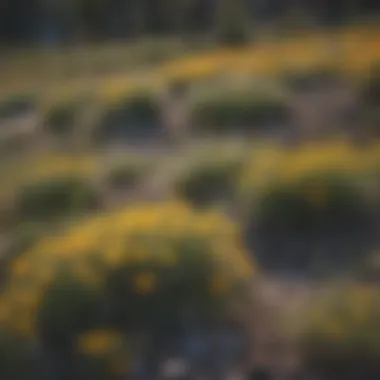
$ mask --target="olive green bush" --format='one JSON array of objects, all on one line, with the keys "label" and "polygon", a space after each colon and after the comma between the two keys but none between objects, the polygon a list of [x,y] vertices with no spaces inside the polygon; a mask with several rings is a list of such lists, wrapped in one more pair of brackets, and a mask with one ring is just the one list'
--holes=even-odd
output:
[{"label": "olive green bush", "polygon": [[161,131],[160,126],[160,108],[155,96],[149,93],[138,93],[127,97],[124,99],[122,98],[104,106],[98,125],[95,130],[95,140],[100,143],[119,139],[140,138],[147,138],[158,135]]},{"label": "olive green bush", "polygon": [[[278,254],[279,257],[276,263],[280,267],[292,268],[307,272],[314,275],[325,275],[354,268],[360,262],[362,255],[366,254],[373,246],[376,234],[375,223],[371,204],[354,180],[335,173],[321,173],[308,176],[288,184],[274,183],[263,190],[257,201],[257,206],[248,222],[248,236],[252,234],[264,248],[261,257],[267,265],[272,266]],[[251,233],[256,230],[256,234]]]},{"label": "olive green bush", "polygon": [[44,130],[54,136],[66,136],[74,131],[79,114],[81,108],[79,103],[73,102],[75,103],[67,103],[59,104],[48,109],[45,114],[44,119]]},{"label": "olive green bush", "polygon": [[31,112],[36,111],[36,102],[34,98],[30,96],[24,95],[18,95],[20,96],[15,96],[8,99],[3,99],[0,103],[0,120],[5,120],[17,117],[23,116]]},{"label": "olive green bush", "polygon": [[346,140],[336,140],[328,143],[312,143],[290,149],[273,145],[265,146],[252,154],[252,161],[247,164],[242,176],[239,199],[240,209],[243,215],[247,242],[255,252],[261,264],[271,270],[289,271],[321,276],[328,276],[334,273],[351,272],[377,244],[378,206],[377,185],[373,174],[378,165],[379,151],[377,145],[365,150],[357,149]]},{"label": "olive green bush", "polygon": [[248,82],[244,87],[235,86],[234,84],[217,87],[211,91],[194,96],[191,107],[192,107],[193,133],[206,135],[243,134],[248,135],[257,132],[269,130],[272,126],[287,125],[289,118],[289,114],[286,99],[281,89],[274,89]]},{"label": "olive green bush", "polygon": [[379,361],[380,357],[379,344],[379,326],[377,322],[380,317],[380,297],[379,290],[376,286],[370,287],[357,284],[332,285],[325,290],[324,294],[317,297],[305,314],[299,315],[302,319],[299,338],[301,351],[308,371],[327,380],[340,378],[349,379],[364,378],[370,380],[376,380],[380,374]]},{"label": "olive green bush", "polygon": [[201,206],[208,205],[221,200],[231,200],[235,194],[236,184],[241,172],[243,164],[241,160],[212,160],[201,162],[197,165],[193,166],[180,176],[176,182],[176,191],[178,196],[195,206]]},{"label": "olive green bush", "polygon": [[[98,378],[94,371],[111,379],[119,379],[122,373],[127,377],[128,369],[124,364],[136,351],[128,352],[129,338],[145,334],[152,336],[180,329],[190,313],[204,323],[212,322],[227,315],[232,297],[244,295],[254,274],[252,263],[240,245],[238,230],[233,222],[216,211],[196,212],[180,202],[162,204],[136,205],[117,212],[95,216],[70,227],[67,232],[44,237],[11,263],[9,277],[0,297],[0,325],[9,331],[14,331],[40,348],[53,376],[59,374],[65,379],[77,378],[88,379]],[[110,341],[103,336],[102,331],[115,333]]]},{"label": "olive green bush", "polygon": [[16,212],[20,220],[27,220],[44,221],[53,219],[95,209],[98,205],[99,200],[93,185],[86,180],[75,177],[59,177],[39,181],[39,182],[27,184],[18,189],[16,196]]}]

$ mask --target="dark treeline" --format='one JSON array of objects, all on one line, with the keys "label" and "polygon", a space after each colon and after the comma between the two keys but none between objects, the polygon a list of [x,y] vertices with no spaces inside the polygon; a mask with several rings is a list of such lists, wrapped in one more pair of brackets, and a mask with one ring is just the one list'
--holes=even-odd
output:
[{"label": "dark treeline", "polygon": [[380,10],[380,2],[376,0],[0,0],[0,40],[2,44],[58,43],[115,39],[120,38],[128,38],[148,34],[170,34],[203,32],[210,31],[214,28],[217,11],[221,4],[226,1],[238,2],[242,1],[247,8],[247,14],[252,20],[252,26],[256,20],[262,22],[279,20],[295,9],[320,23],[336,23]]}]

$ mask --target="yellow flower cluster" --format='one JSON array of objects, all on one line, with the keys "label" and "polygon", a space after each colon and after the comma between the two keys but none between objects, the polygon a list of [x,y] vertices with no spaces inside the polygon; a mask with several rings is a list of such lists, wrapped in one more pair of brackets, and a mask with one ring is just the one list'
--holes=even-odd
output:
[{"label": "yellow flower cluster", "polygon": [[252,276],[254,268],[239,241],[239,234],[237,226],[223,215],[215,211],[197,212],[180,203],[173,202],[141,205],[110,214],[104,214],[83,222],[78,226],[74,226],[64,234],[46,238],[13,262],[9,280],[4,293],[0,299],[0,319],[5,323],[25,332],[33,333],[33,326],[41,295],[55,277],[58,270],[64,263],[73,276],[94,287],[101,287],[103,276],[94,263],[97,259],[101,260],[102,268],[117,268],[122,265],[146,264],[149,269],[137,270],[132,281],[132,291],[139,295],[153,294],[160,285],[159,275],[155,272],[155,268],[169,267],[175,270],[181,258],[181,252],[172,245],[172,241],[189,237],[205,238],[210,244],[210,250],[205,252],[214,263],[218,280],[211,281],[214,272],[210,274],[210,293],[228,291],[228,284],[232,285],[247,280]]}]

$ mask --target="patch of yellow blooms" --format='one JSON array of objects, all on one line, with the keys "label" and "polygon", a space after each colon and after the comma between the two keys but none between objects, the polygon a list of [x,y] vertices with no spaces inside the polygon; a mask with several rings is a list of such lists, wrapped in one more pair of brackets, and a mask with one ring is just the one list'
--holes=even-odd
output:
[{"label": "patch of yellow blooms", "polygon": [[150,205],[137,205],[118,212],[98,216],[71,228],[64,234],[46,238],[13,262],[9,280],[0,301],[0,320],[8,326],[24,333],[33,335],[35,318],[39,303],[44,291],[55,276],[58,267],[65,262],[71,274],[92,286],[102,287],[102,275],[93,264],[94,260],[100,258],[104,266],[111,269],[123,265],[145,262],[150,269],[136,272],[131,289],[138,294],[153,294],[160,284],[160,279],[153,268],[169,267],[175,270],[182,254],[173,248],[171,241],[193,236],[205,239],[210,242],[210,251],[205,253],[210,256],[215,265],[217,276],[214,282],[210,273],[210,292],[219,293],[228,291],[228,286],[241,281],[249,280],[254,272],[254,267],[239,242],[239,232],[237,226],[223,215],[213,210],[206,212],[197,212],[180,203],[170,202]]}]

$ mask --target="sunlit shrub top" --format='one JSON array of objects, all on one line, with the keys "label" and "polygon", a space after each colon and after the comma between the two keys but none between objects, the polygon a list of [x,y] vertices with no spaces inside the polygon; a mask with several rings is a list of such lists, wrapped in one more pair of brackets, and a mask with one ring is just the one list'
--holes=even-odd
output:
[{"label": "sunlit shrub top", "polygon": [[315,174],[325,174],[329,173],[347,176],[358,176],[376,169],[380,164],[380,146],[377,144],[362,150],[358,150],[345,140],[340,140],[327,143],[305,144],[297,148],[290,150],[275,144],[259,147],[252,155],[251,163],[242,177],[241,189],[249,193],[254,189],[265,188],[265,186],[276,182],[285,184],[294,182]]},{"label": "sunlit shrub top", "polygon": [[183,241],[189,238],[206,239],[212,249],[205,252],[218,270],[210,274],[210,287],[208,291],[212,294],[227,292],[238,283],[247,280],[252,274],[252,264],[243,251],[236,226],[222,215],[213,211],[206,213],[198,213],[179,203],[136,206],[117,213],[103,215],[73,227],[61,236],[47,237],[20,257],[12,264],[10,277],[0,303],[0,313],[2,321],[12,328],[25,333],[33,333],[36,315],[42,295],[62,267],[78,280],[94,289],[101,288],[104,279],[92,264],[99,260],[109,269],[141,263],[149,263],[148,269],[136,273],[132,283],[134,292],[138,294],[153,294],[161,282],[154,268],[166,267],[175,269],[178,265],[184,265],[180,260],[181,251],[174,248],[173,242]]},{"label": "sunlit shrub top", "polygon": [[0,197],[5,198],[14,194],[15,190],[21,186],[54,179],[66,177],[89,178],[94,176],[99,172],[100,166],[96,158],[87,155],[53,154],[42,154],[35,157],[8,165],[8,168],[4,168],[2,187]]}]

